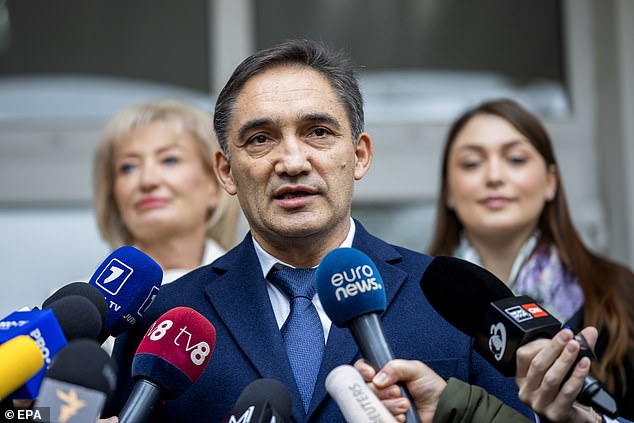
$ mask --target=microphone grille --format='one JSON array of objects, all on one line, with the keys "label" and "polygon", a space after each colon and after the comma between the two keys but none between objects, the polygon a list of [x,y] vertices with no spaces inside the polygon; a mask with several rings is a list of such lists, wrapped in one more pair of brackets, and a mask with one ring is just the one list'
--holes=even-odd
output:
[{"label": "microphone grille", "polygon": [[317,269],[316,276],[316,289],[323,307],[329,317],[336,326],[344,327],[352,320],[360,316],[371,313],[382,313],[386,307],[386,295],[383,281],[374,263],[365,253],[353,248],[337,248],[325,255]]},{"label": "microphone grille", "polygon": [[271,407],[277,412],[284,422],[290,421],[291,417],[291,397],[286,387],[276,380],[265,378],[252,381],[242,392],[235,405],[234,410],[238,415],[242,415],[249,407],[255,405],[257,409],[261,409],[267,405]]},{"label": "microphone grille", "polygon": [[177,397],[188,387],[197,381],[206,367],[215,346],[216,334],[214,326],[202,315],[189,307],[177,307],[168,311],[158,318],[148,330],[138,346],[133,362],[132,371],[132,377],[151,380],[160,386],[172,397]]},{"label": "microphone grille", "polygon": [[493,274],[487,270],[463,259],[447,256],[438,256],[433,259],[425,271],[420,284],[421,288],[431,305],[442,317],[459,330],[473,337],[477,334],[478,327],[483,321],[490,303],[505,298],[514,296],[511,290]]},{"label": "microphone grille", "polygon": [[102,392],[108,397],[113,393],[116,386],[116,365],[110,356],[99,345],[96,341],[87,339],[78,339],[71,342],[56,354],[51,366],[46,373],[46,377],[95,390]]}]

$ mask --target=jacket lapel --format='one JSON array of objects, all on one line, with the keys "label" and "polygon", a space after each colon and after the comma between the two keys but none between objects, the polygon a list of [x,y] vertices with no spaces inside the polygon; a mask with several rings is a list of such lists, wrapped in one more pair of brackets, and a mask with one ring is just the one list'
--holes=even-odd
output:
[{"label": "jacket lapel", "polygon": [[[387,301],[384,315],[388,313],[396,293],[406,279],[407,273],[392,264],[401,260],[401,254],[388,244],[369,234],[359,222],[355,220],[355,236],[353,242],[353,247],[367,254],[376,266],[383,280]],[[327,397],[327,392],[325,386],[325,380],[328,374],[336,367],[343,364],[354,364],[355,358],[359,352],[356,342],[347,328],[339,328],[332,324],[328,339],[309,411],[309,417]]]},{"label": "jacket lapel", "polygon": [[263,275],[252,243],[251,236],[247,235],[244,241],[235,248],[212,264],[212,269],[220,275],[205,288],[207,295],[218,315],[244,354],[262,377],[275,379],[287,387],[293,399],[294,409],[298,403],[303,417],[303,409],[288,360],[283,340],[276,322]]}]

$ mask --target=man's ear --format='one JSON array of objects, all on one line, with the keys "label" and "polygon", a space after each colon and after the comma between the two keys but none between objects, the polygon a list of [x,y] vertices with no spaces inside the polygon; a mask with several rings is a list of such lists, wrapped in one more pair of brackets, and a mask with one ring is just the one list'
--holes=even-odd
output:
[{"label": "man's ear", "polygon": [[221,150],[217,150],[214,154],[214,170],[221,184],[227,193],[231,195],[235,195],[237,191],[234,180],[232,175],[230,162],[226,158],[224,154]]},{"label": "man's ear", "polygon": [[373,158],[373,145],[370,136],[366,133],[361,133],[358,138],[355,145],[355,163],[354,176],[355,180],[361,180],[369,168]]}]

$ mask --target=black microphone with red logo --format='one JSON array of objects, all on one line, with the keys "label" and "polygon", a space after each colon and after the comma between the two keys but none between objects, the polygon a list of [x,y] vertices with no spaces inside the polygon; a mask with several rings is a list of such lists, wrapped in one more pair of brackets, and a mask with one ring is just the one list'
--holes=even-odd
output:
[{"label": "black microphone with red logo", "polygon": [[[538,338],[552,338],[562,327],[560,322],[528,296],[515,296],[509,288],[492,273],[481,267],[459,258],[440,256],[434,258],[426,270],[420,284],[425,295],[432,306],[445,320],[464,333],[474,338],[476,350],[499,371],[506,376],[514,376],[516,372],[516,352],[519,347]],[[588,405],[614,419],[618,414],[616,402],[594,377],[587,375],[577,399],[581,404]],[[579,342],[581,348],[577,358],[577,362],[583,357],[596,358],[583,336],[579,334],[574,338]]]}]

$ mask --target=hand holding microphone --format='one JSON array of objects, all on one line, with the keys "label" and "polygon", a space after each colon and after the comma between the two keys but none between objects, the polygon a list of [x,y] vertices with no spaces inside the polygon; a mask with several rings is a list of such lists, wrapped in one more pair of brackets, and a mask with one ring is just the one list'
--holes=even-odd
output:
[{"label": "hand holding microphone", "polygon": [[[417,412],[421,422],[431,422],[435,415],[439,400],[447,384],[445,380],[420,361],[395,359],[389,362],[377,372],[368,364],[362,360],[356,362],[355,367],[366,382],[370,382],[374,385],[377,395],[382,401],[383,405],[395,416],[403,415],[412,406]],[[404,383],[413,400],[412,405],[407,398],[401,398],[397,383]]]},{"label": "hand holding microphone", "polygon": [[[353,367],[349,365],[341,365],[332,370],[328,375],[325,382],[327,391],[338,405],[348,423],[382,422],[383,423],[396,423],[395,419],[368,386],[363,379],[360,373]],[[374,370],[370,365],[364,364],[367,368],[366,373],[370,372],[374,373]],[[396,396],[400,396],[400,390],[397,388]],[[405,413],[410,403],[402,412]],[[400,399],[407,402],[405,398]]]},{"label": "hand holding microphone", "polygon": [[401,360],[397,359],[390,362],[376,374],[373,368],[362,360],[357,361],[355,365],[366,381],[372,383],[375,391],[387,409],[401,421],[406,418],[403,414],[409,405],[407,399],[399,397],[399,390],[395,383],[404,382],[414,401],[412,405],[423,423],[451,423],[474,422],[503,423],[529,423],[533,421],[504,403],[481,388],[464,382],[455,378],[450,378],[447,382],[422,362],[415,360]]},{"label": "hand holding microphone", "polygon": [[[426,270],[421,281],[421,288],[434,309],[453,326],[475,339],[475,349],[505,376],[512,376],[516,374],[516,353],[521,346],[540,338],[551,339],[561,328],[561,323],[527,296],[515,296],[505,284],[487,270],[464,260],[453,257],[440,256],[434,258]],[[613,418],[618,415],[616,402],[594,377],[587,375],[577,396],[577,401]],[[574,360],[579,361],[583,357],[595,358],[593,352],[582,337],[577,337],[581,351]]]},{"label": "hand holding microphone", "polygon": [[[338,248],[328,253],[322,260],[316,272],[316,286],[319,297],[326,313],[337,327],[347,327],[351,332],[364,358],[377,370],[383,367],[386,363],[394,358],[392,351],[386,339],[379,316],[386,308],[386,296],[382,279],[375,265],[367,255],[360,251],[353,248]],[[408,423],[419,422],[418,416],[410,406],[406,414]],[[407,395],[406,390],[402,390],[403,395]]]},{"label": "hand holding microphone", "polygon": [[[529,343],[517,349],[517,369],[516,382],[519,388],[519,396],[522,401],[530,406],[536,413],[549,422],[593,422],[599,419],[590,408],[575,403],[577,395],[590,371],[590,358],[577,359],[580,346],[569,329],[562,329],[552,340],[540,339]],[[597,330],[593,327],[586,327],[578,334],[586,339],[590,347],[594,346],[597,338]]]}]

